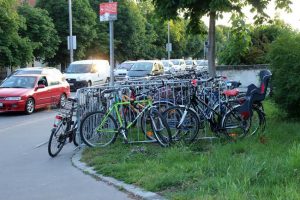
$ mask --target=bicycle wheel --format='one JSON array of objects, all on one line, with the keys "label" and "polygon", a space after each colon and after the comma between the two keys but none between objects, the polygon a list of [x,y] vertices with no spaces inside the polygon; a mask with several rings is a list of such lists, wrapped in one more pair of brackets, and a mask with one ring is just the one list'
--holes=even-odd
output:
[{"label": "bicycle wheel", "polygon": [[62,149],[66,141],[65,131],[64,130],[62,122],[57,128],[53,128],[51,131],[51,133],[48,144],[48,154],[52,157],[54,157],[58,155],[58,154]]},{"label": "bicycle wheel", "polygon": [[245,137],[249,130],[249,129],[251,122],[251,118],[247,119],[243,119],[245,118],[240,114],[238,110],[239,106],[235,106],[233,109],[225,114],[222,120],[222,127],[224,130],[224,135],[230,139],[239,139]]},{"label": "bicycle wheel", "polygon": [[187,144],[189,144],[193,142],[196,138],[199,132],[200,128],[200,122],[198,116],[194,110],[188,109],[186,111],[185,107],[178,106],[174,106],[164,111],[163,116],[171,130],[172,140],[177,141],[183,141]]},{"label": "bicycle wheel", "polygon": [[161,146],[165,147],[169,146],[172,140],[171,133],[168,125],[166,121],[159,112],[156,108],[149,110],[150,121],[151,123],[151,128],[153,132],[156,139]]},{"label": "bicycle wheel", "polygon": [[253,107],[253,114],[251,118],[251,122],[249,130],[249,134],[250,136],[254,135],[259,132],[263,133],[265,129],[266,121],[264,112],[258,107]]},{"label": "bicycle wheel", "polygon": [[[80,128],[80,134],[81,138],[85,144],[91,147],[99,146],[100,147],[104,147],[114,142],[116,139],[118,132],[118,127],[115,119],[110,115],[109,115],[105,118],[106,113],[105,113],[101,111],[95,111],[97,112],[92,112],[86,115],[84,119],[81,121]],[[100,127],[101,123],[103,125]]]},{"label": "bicycle wheel", "polygon": [[[156,140],[156,139],[152,131],[151,126],[149,115],[145,115],[148,113],[146,111],[141,117],[140,123],[141,121],[141,127],[142,131],[146,137],[150,140]],[[168,108],[175,105],[171,102],[167,101],[157,101],[153,103],[153,107],[154,105],[158,110],[161,114],[162,113]]]}]

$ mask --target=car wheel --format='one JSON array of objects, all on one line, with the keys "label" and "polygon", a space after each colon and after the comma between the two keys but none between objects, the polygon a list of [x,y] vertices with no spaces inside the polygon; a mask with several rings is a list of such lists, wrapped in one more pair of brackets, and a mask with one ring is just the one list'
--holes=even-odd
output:
[{"label": "car wheel", "polygon": [[61,93],[60,99],[57,105],[57,107],[64,107],[66,103],[67,99],[66,95],[63,93],[62,95]]},{"label": "car wheel", "polygon": [[35,102],[33,98],[28,98],[26,102],[25,109],[25,113],[29,115],[33,113],[35,109]]}]

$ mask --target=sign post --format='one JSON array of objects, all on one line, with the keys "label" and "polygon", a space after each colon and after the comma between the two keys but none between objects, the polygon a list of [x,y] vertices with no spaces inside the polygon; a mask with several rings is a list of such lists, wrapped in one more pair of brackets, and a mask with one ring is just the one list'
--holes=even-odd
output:
[{"label": "sign post", "polygon": [[113,86],[114,84],[114,75],[113,71],[114,69],[114,36],[113,21],[116,20],[117,20],[117,2],[112,2],[112,0],[109,0],[109,3],[102,3],[101,2],[99,11],[100,17],[100,21],[109,21],[110,42],[110,86]]},{"label": "sign post", "polygon": [[[72,32],[72,4],[71,0],[68,0],[69,10],[69,35],[70,33],[69,37],[72,38],[73,33]],[[73,61],[73,42],[70,42],[70,40],[68,40],[69,44],[70,56],[70,63],[74,62]]]}]

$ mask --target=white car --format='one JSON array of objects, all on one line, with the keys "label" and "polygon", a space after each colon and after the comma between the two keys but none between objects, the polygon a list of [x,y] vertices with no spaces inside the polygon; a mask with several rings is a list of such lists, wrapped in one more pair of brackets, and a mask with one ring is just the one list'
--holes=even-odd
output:
[{"label": "white car", "polygon": [[186,66],[186,70],[192,70],[196,69],[196,67],[197,65],[195,60],[185,60]]},{"label": "white car", "polygon": [[125,79],[126,75],[127,77],[128,72],[131,68],[135,62],[136,61],[126,61],[122,63],[114,70],[114,76],[116,80],[121,80]]},{"label": "white car", "polygon": [[201,72],[206,71],[208,71],[208,60],[197,60],[196,63],[197,63],[196,70]]},{"label": "white car", "polygon": [[71,63],[68,67],[65,72],[65,76],[71,88],[71,90],[75,90],[82,87],[88,87],[102,83],[108,82],[109,81],[110,73],[110,69],[109,62],[106,60],[83,60],[79,61],[76,61]]},{"label": "white car", "polygon": [[186,65],[183,59],[172,59],[170,60],[174,65],[175,72],[185,71],[186,69]]},{"label": "white car", "polygon": [[162,63],[164,67],[164,72],[167,74],[173,74],[175,72],[174,65],[170,60],[162,60]]}]

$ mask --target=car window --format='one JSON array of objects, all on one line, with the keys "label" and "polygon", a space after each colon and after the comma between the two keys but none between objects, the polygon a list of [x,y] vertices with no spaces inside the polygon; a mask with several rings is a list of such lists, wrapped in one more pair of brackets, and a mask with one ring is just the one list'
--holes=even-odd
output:
[{"label": "car window", "polygon": [[61,77],[53,75],[50,75],[46,78],[48,78],[48,82],[49,86],[58,85],[61,83]]},{"label": "car window", "polygon": [[3,82],[0,87],[5,88],[33,88],[36,80],[36,77],[26,76],[11,76]]},{"label": "car window", "polygon": [[92,65],[90,64],[70,64],[66,71],[66,73],[87,73],[91,72]]},{"label": "car window", "polygon": [[153,64],[150,62],[138,62],[136,63],[132,66],[131,71],[151,71],[153,67]]},{"label": "car window", "polygon": [[14,75],[29,74],[40,74],[43,72],[40,70],[24,70],[20,69],[20,70],[15,71]]},{"label": "car window", "polygon": [[45,76],[41,76],[43,77],[40,77],[38,81],[38,85],[45,85],[47,87],[48,86],[48,82],[46,77]]}]

